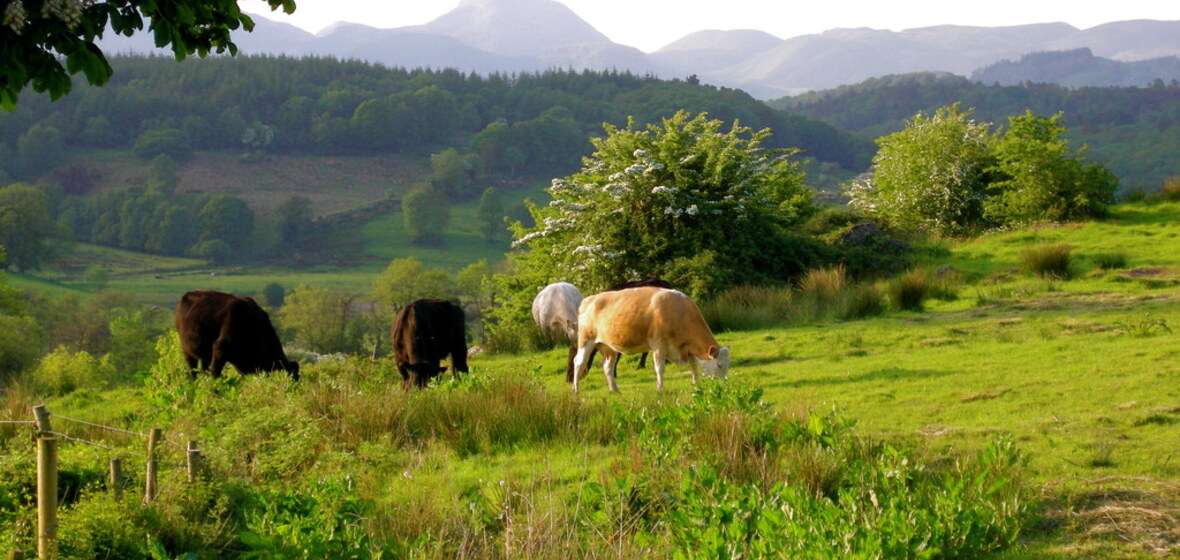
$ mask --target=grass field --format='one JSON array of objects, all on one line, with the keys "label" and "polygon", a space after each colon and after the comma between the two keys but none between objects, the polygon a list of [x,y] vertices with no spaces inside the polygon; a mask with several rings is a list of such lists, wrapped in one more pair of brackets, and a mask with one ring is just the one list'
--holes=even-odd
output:
[{"label": "grass field", "polygon": [[[1109,219],[1093,223],[1044,226],[945,245],[925,266],[955,266],[965,279],[954,299],[928,302],[923,312],[892,312],[870,319],[789,325],[717,335],[732,348],[731,385],[756,388],[775,415],[791,418],[837,410],[858,436],[913,450],[931,471],[950,458],[983,451],[998,440],[1014,441],[1027,460],[1023,472],[1032,511],[1015,546],[987,557],[1008,559],[1158,558],[1180,556],[1180,310],[1180,204],[1120,205]],[[396,386],[397,375],[388,362],[307,365],[304,380],[294,385],[277,376],[250,379],[226,390],[209,383],[131,386],[105,391],[80,391],[46,400],[58,414],[144,430],[146,422],[163,423],[168,433],[198,433],[223,476],[322,496],[325,473],[347,472],[350,487],[380,513],[365,518],[367,530],[379,535],[435,535],[416,545],[421,557],[447,557],[430,539],[456,529],[443,521],[457,512],[496,504],[490,547],[468,557],[531,556],[522,543],[538,545],[531,557],[559,557],[568,542],[532,541],[542,529],[571,540],[569,531],[604,530],[594,514],[569,510],[588,491],[633,481],[649,468],[640,441],[619,445],[581,425],[602,412],[648,414],[692,399],[690,376],[684,368],[671,367],[663,393],[655,394],[653,372],[637,370],[630,359],[620,366],[620,394],[610,394],[599,370],[592,371],[575,398],[563,381],[564,349],[529,354],[473,356],[471,377],[504,390],[496,399],[447,384],[405,396]],[[1074,264],[1069,279],[1038,278],[1025,272],[1022,255],[1031,248],[1069,245]],[[599,549],[581,542],[573,557],[641,557],[670,545],[611,539],[607,531]],[[438,424],[412,443],[402,441],[416,430],[411,409]],[[393,232],[372,251],[393,258],[402,254]],[[256,281],[254,275],[210,277],[229,289]],[[1,410],[21,410],[31,394],[9,395]],[[275,278],[332,278],[330,270],[308,275],[273,270]],[[351,270],[331,280],[338,286],[365,286]],[[110,284],[144,282],[115,274]],[[19,287],[34,284],[34,279],[9,278]],[[791,464],[783,471],[788,481],[799,475]],[[530,537],[511,532],[513,518]],[[396,232],[396,224],[366,226]],[[165,365],[178,359],[170,354],[159,358]],[[242,463],[243,448],[256,459]]]}]

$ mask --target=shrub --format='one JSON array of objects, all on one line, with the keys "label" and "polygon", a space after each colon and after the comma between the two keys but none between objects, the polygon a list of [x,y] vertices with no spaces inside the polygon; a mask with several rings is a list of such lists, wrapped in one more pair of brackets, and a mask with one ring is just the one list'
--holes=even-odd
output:
[{"label": "shrub", "polygon": [[84,351],[72,352],[67,348],[60,346],[42,358],[35,371],[32,380],[38,392],[51,395],[62,395],[67,394],[79,388],[98,389],[107,387],[111,380],[111,368],[105,366],[95,357]]},{"label": "shrub", "polygon": [[1164,183],[1159,192],[1160,197],[1167,201],[1180,201],[1180,175],[1175,175],[1165,179]]},{"label": "shrub", "polygon": [[1071,270],[1072,260],[1071,256],[1072,248],[1067,245],[1057,245],[1055,246],[1045,246],[1028,249],[1021,253],[1021,259],[1026,271],[1036,276],[1053,279],[1066,280],[1071,277]]}]

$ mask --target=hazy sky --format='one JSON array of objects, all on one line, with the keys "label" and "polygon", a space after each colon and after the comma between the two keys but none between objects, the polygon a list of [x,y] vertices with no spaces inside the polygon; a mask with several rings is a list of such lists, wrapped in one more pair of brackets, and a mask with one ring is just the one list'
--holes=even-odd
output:
[{"label": "hazy sky", "polygon": [[[617,43],[652,52],[692,32],[711,29],[759,29],[784,39],[835,28],[866,27],[894,30],[945,24],[984,26],[996,26],[1063,21],[1082,29],[1113,21],[1136,19],[1180,20],[1180,3],[1175,0],[1104,0],[1091,3],[1083,0],[993,0],[986,2],[955,2],[951,0],[812,0],[808,2],[780,0],[559,0],[584,20]],[[426,23],[458,6],[461,0],[297,0],[297,12],[291,16],[269,12],[262,0],[239,0],[246,11],[289,23],[315,33],[337,21],[361,23],[380,28],[399,27]]]}]

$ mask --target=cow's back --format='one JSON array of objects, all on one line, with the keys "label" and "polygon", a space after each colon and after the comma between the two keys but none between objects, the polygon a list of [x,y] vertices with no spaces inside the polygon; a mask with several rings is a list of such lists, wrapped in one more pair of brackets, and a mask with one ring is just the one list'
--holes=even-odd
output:
[{"label": "cow's back", "polygon": [[395,358],[399,363],[414,364],[425,362],[436,362],[450,355],[454,367],[459,371],[467,371],[466,360],[466,347],[465,316],[461,308],[447,301],[441,300],[417,300],[401,310],[395,319],[391,334],[391,341]]},{"label": "cow's back", "polygon": [[625,353],[637,352],[655,346],[665,346],[667,350],[678,349],[683,334],[696,333],[703,329],[708,333],[708,328],[695,304],[685,295],[679,291],[657,287],[641,287],[599,293],[585,299],[579,316],[584,336],[594,338]]}]

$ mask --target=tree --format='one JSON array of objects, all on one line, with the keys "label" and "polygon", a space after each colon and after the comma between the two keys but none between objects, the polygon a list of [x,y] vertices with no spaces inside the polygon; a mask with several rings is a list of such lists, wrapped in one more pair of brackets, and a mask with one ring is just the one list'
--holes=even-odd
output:
[{"label": "tree", "polygon": [[[237,0],[178,0],[170,2],[157,2],[153,0],[125,0],[117,2],[78,0],[59,0],[53,3],[34,0],[7,0],[0,20],[0,90],[0,107],[13,112],[22,89],[29,85],[37,92],[48,92],[53,100],[69,92],[72,86],[70,74],[82,73],[91,85],[104,85],[114,72],[96,42],[108,29],[116,34],[129,36],[144,29],[146,23],[158,47],[170,46],[177,61],[193,54],[203,57],[211,52],[236,54],[237,48],[230,36],[231,31],[239,29],[252,30],[254,23],[239,7]],[[264,0],[274,10],[281,8],[287,13],[295,11],[295,0]]]},{"label": "tree", "polygon": [[313,217],[312,202],[305,196],[291,196],[282,202],[276,210],[276,225],[279,236],[279,243],[282,248],[288,250],[293,250],[303,246],[311,232],[313,226],[312,221]]},{"label": "tree", "polygon": [[870,178],[854,182],[847,188],[851,204],[898,226],[926,230],[945,235],[961,235],[982,228],[983,204],[987,182],[985,172],[989,165],[989,151],[994,140],[989,123],[977,122],[956,103],[936,110],[932,117],[919,112],[907,124],[905,129],[878,139],[879,150],[874,159]]},{"label": "tree", "polygon": [[[211,198],[200,210],[198,218],[201,233],[199,238],[199,242],[221,241],[236,255],[249,249],[253,241],[255,222],[254,212],[240,199],[225,195],[219,195]],[[214,258],[215,252],[205,251],[201,256]]]},{"label": "tree", "polygon": [[430,157],[432,170],[430,181],[433,188],[445,194],[453,200],[465,196],[474,181],[474,175],[471,162],[454,148],[448,148]]},{"label": "tree", "polygon": [[166,155],[175,161],[186,161],[191,157],[192,151],[191,145],[186,134],[180,128],[148,130],[141,134],[131,150],[138,156],[145,159],[152,159],[160,155]]},{"label": "tree", "polygon": [[263,295],[268,306],[273,311],[282,307],[284,303],[286,295],[286,290],[282,285],[276,282],[270,282],[263,287]]},{"label": "tree", "polygon": [[437,243],[441,241],[449,219],[450,210],[446,195],[428,185],[418,185],[410,190],[403,198],[401,204],[404,227],[412,243],[417,244]]},{"label": "tree", "polygon": [[1113,201],[1119,180],[1103,165],[1086,163],[1083,158],[1084,149],[1075,152],[1069,148],[1062,114],[1044,118],[1027,111],[1023,115],[1010,118],[1007,132],[992,133],[992,123],[975,121],[957,103],[937,109],[933,118],[917,113],[904,130],[879,139],[871,176],[853,182],[846,188],[852,205],[897,226],[954,236],[971,234],[988,228],[1020,226],[1040,221],[1067,220],[1101,216]]},{"label": "tree", "polygon": [[1082,158],[1084,148],[1075,153],[1064,136],[1066,129],[1062,112],[1050,117],[1038,116],[1029,110],[1023,115],[1009,118],[1009,127],[994,147],[995,163],[992,170],[999,179],[989,185],[990,196],[985,206],[986,214],[997,222],[1009,225],[1026,225],[1038,222],[1076,219],[1102,216],[1114,201],[1114,193],[1118,186],[1118,179],[1101,164],[1087,164]]},{"label": "tree", "polygon": [[438,299],[454,299],[456,294],[454,283],[446,271],[440,268],[427,267],[418,259],[411,257],[393,259],[374,281],[371,297],[374,302],[386,306],[390,312],[395,312],[416,300],[425,298]]},{"label": "tree", "polygon": [[26,177],[34,177],[41,173],[54,169],[62,160],[62,152],[64,144],[62,134],[58,128],[35,123],[17,142],[17,150],[19,154],[19,175]]},{"label": "tree", "polygon": [[507,231],[504,219],[504,206],[498,190],[493,187],[488,187],[481,195],[477,212],[481,229],[487,242],[491,243],[501,240]]},{"label": "tree", "polygon": [[7,264],[26,271],[38,269],[44,264],[53,261],[57,253],[56,242],[67,235],[65,228],[55,221],[50,212],[48,197],[40,189],[20,183],[0,188],[0,245],[6,249]]},{"label": "tree", "polygon": [[681,111],[659,124],[637,129],[632,119],[624,129],[606,125],[607,137],[592,140],[597,151],[584,160],[581,173],[553,181],[548,191],[553,200],[546,206],[529,205],[537,227],[514,224],[515,246],[526,250],[514,256],[530,274],[540,274],[538,286],[556,280],[569,280],[590,293],[638,276],[660,276],[700,296],[737,283],[777,283],[803,271],[791,229],[815,211],[811,191],[805,186],[799,164],[790,159],[798,150],[764,148],[769,130],[756,131],[735,123],[725,132],[721,121]]},{"label": "tree", "polygon": [[352,295],[340,292],[332,292],[325,288],[315,288],[300,284],[287,298],[279,314],[283,327],[294,330],[296,343],[300,346],[319,353],[350,352],[360,350],[358,333],[350,325],[350,309],[354,299]]}]

